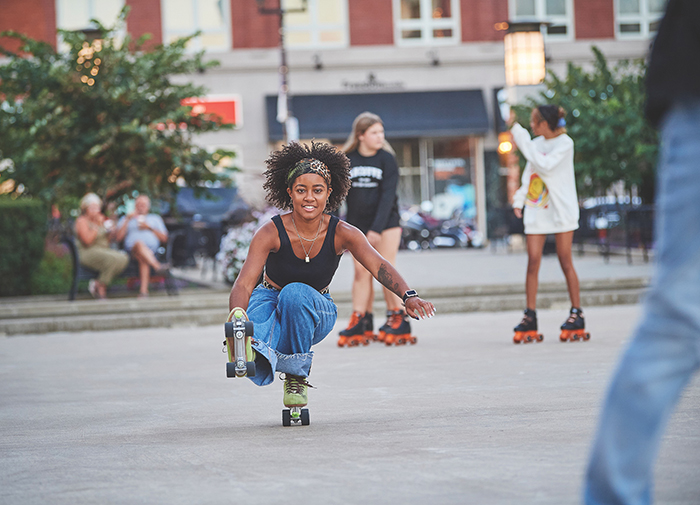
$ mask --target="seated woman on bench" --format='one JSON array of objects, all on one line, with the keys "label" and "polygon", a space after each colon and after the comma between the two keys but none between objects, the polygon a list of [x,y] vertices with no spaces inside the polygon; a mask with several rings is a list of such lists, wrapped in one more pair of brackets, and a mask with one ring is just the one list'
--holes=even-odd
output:
[{"label": "seated woman on bench", "polygon": [[110,248],[110,233],[105,226],[106,217],[102,212],[102,200],[94,193],[88,193],[82,199],[80,204],[81,214],[77,219],[75,225],[76,244],[79,252],[80,264],[99,273],[99,277],[90,281],[89,290],[93,297],[105,300],[107,287],[117,275],[125,269],[129,261],[128,255],[124,252]]}]

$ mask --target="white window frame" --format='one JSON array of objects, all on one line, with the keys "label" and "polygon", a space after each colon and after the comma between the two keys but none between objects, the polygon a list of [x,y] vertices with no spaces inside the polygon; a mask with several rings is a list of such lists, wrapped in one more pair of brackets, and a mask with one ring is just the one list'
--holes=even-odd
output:
[{"label": "white window frame", "polygon": [[[88,21],[96,17],[95,12],[95,4],[104,0],[87,0],[88,5],[87,20],[84,26],[76,27],[61,26],[60,21],[66,11],[75,8],[70,4],[70,0],[55,0],[56,18],[56,25],[57,29],[71,30],[91,29],[96,27]],[[68,50],[60,34],[57,34],[57,47],[61,50]],[[116,34],[115,38],[120,41],[125,37],[125,27],[123,27]],[[110,20],[99,20],[105,25],[110,27],[114,25],[117,18]],[[121,11],[126,3],[126,0],[117,0],[120,5],[119,11]]]},{"label": "white window frame", "polygon": [[[435,19],[430,16],[432,5],[430,0],[420,0],[421,10],[421,17],[417,19],[406,20],[401,18],[401,0],[393,0],[394,24],[394,38],[396,46],[443,46],[456,45],[461,43],[461,21],[460,4],[459,0],[450,0],[451,4],[452,17],[444,19]],[[414,39],[406,39],[402,37],[402,32],[406,30],[421,30],[422,37]],[[433,31],[437,29],[448,29],[452,30],[452,37],[434,38]]]},{"label": "white window frame", "polygon": [[567,34],[548,34],[546,27],[543,31],[545,41],[571,41],[575,39],[575,30],[574,9],[573,0],[566,0],[566,10],[567,14],[565,16],[557,15],[546,15],[546,0],[535,0],[535,12],[534,16],[529,15],[523,16],[516,16],[516,6],[517,0],[509,0],[508,9],[509,7],[509,17],[512,22],[521,22],[534,21],[547,22],[556,25],[565,25],[567,28]]},{"label": "white window frame", "polygon": [[[615,35],[617,39],[639,39],[650,38],[656,35],[656,31],[652,31],[648,28],[651,23],[659,21],[663,18],[664,12],[657,14],[651,14],[649,11],[649,0],[640,0],[640,14],[620,14],[620,0],[614,0],[615,16]],[[620,31],[620,24],[636,23],[640,24],[640,32],[624,33]]]},{"label": "white window frame", "polygon": [[[327,0],[307,0],[307,11],[310,18],[310,24],[299,26],[288,26],[286,22],[284,25],[285,39],[285,47],[291,50],[300,49],[326,49],[345,48],[349,46],[349,27],[348,0],[339,0],[341,11],[341,24],[320,24],[318,17],[318,4]],[[288,35],[296,32],[307,32],[311,34],[311,41],[307,44],[288,44]],[[324,42],[320,41],[320,32],[328,30],[338,30],[342,32],[342,36],[340,42]]]},{"label": "white window frame", "polygon": [[[204,29],[199,27],[198,18],[198,10],[196,6],[199,0],[192,0],[193,11],[190,15],[194,21],[194,25],[193,29],[181,30],[183,29],[169,29],[166,22],[166,18],[167,0],[161,0],[161,21],[163,44],[169,44],[172,37],[185,37],[191,35],[197,31],[202,31],[201,35],[209,33],[221,33],[221,30]],[[224,47],[209,47],[203,46],[201,36],[197,37],[191,40],[187,47],[187,52],[196,52],[204,50],[210,53],[218,53],[227,52],[232,50],[232,32],[231,23],[230,0],[222,0],[224,23],[223,31],[225,42]]]}]

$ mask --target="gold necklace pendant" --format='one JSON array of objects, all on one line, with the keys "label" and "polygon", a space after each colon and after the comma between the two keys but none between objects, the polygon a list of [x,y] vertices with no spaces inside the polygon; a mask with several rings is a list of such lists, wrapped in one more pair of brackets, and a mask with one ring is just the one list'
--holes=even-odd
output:
[{"label": "gold necklace pendant", "polygon": [[322,227],[323,221],[323,215],[321,215],[321,218],[317,232],[317,233],[312,242],[310,248],[308,252],[306,250],[301,236],[300,235],[296,226],[293,213],[292,214],[291,218],[296,234],[300,240],[300,244],[304,252],[305,256],[305,262],[308,263],[310,262],[309,254],[312,252],[314,245],[320,233]]}]

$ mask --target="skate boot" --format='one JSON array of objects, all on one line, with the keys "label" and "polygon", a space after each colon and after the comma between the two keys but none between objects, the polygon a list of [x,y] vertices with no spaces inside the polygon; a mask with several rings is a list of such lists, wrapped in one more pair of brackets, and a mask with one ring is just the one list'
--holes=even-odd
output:
[{"label": "skate boot", "polygon": [[[384,342],[386,338],[386,331],[390,328],[390,324],[394,311],[388,310],[386,313],[387,319],[385,323],[380,327],[376,336],[375,339],[381,342]],[[397,311],[400,312],[402,311]]]},{"label": "skate boot", "polygon": [[256,354],[252,347],[253,323],[248,320],[245,310],[237,307],[232,310],[225,325],[225,329],[224,352],[228,352],[228,361],[226,368],[227,377],[251,377],[256,375],[256,367],[255,362]]},{"label": "skate boot", "polygon": [[339,347],[352,347],[362,345],[368,345],[370,342],[370,338],[366,336],[367,328],[367,322],[366,315],[359,312],[354,312],[352,314],[347,328],[339,332],[340,337],[337,343]]},{"label": "skate boot", "polygon": [[401,310],[393,311],[384,334],[384,342],[387,346],[396,345],[415,344],[417,341],[417,337],[411,335],[411,330],[407,315]]},{"label": "skate boot", "polygon": [[580,308],[572,307],[568,318],[561,327],[560,341],[564,342],[569,341],[586,341],[590,339],[590,334],[585,332],[585,323],[582,310]]},{"label": "skate boot", "polygon": [[290,374],[285,374],[284,381],[284,391],[283,404],[289,408],[282,411],[282,418],[283,426],[300,425],[309,425],[310,422],[308,409],[302,408],[308,404],[308,387],[313,387],[307,381],[305,377],[298,376]]},{"label": "skate boot", "polygon": [[524,316],[521,322],[514,328],[515,334],[513,338],[514,343],[517,344],[521,343],[540,342],[543,340],[543,335],[538,333],[537,326],[537,318],[536,311],[528,308],[524,312]]},{"label": "skate boot", "polygon": [[374,333],[373,318],[373,312],[366,312],[364,317],[365,325],[365,330],[364,334],[366,338],[370,341],[374,341],[378,340],[378,336]]}]

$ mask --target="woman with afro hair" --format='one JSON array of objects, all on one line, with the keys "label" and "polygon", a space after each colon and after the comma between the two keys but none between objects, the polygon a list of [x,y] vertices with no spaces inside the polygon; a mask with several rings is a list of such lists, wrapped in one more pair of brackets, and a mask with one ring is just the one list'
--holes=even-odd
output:
[{"label": "woman with afro hair", "polygon": [[312,142],[311,147],[293,142],[272,153],[266,161],[265,185],[267,200],[276,207],[290,212],[275,216],[258,230],[252,239],[248,255],[230,293],[229,306],[232,314],[242,309],[254,324],[253,348],[256,373],[251,379],[256,385],[267,385],[273,381],[275,372],[285,373],[284,404],[289,407],[301,407],[307,404],[307,380],[313,356],[311,347],[324,339],[334,327],[338,312],[328,288],[344,251],[348,250],[383,285],[403,299],[408,314],[416,319],[432,317],[435,310],[433,304],[418,297],[390,263],[371,246],[362,232],[329,213],[341,204],[349,189],[349,159],[329,144]]}]

